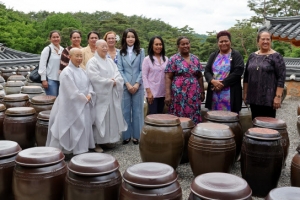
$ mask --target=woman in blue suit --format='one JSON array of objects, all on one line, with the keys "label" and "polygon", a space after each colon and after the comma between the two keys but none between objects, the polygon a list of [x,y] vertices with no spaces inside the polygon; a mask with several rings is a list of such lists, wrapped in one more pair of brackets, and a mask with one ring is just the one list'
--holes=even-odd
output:
[{"label": "woman in blue suit", "polygon": [[143,60],[145,56],[144,50],[140,48],[140,42],[137,34],[134,29],[129,28],[124,31],[121,42],[122,47],[118,53],[118,63],[117,61],[118,68],[124,80],[124,90],[122,103],[122,107],[123,115],[128,125],[127,131],[123,132],[123,144],[129,143],[132,137],[134,144],[139,144],[140,134],[143,124],[144,117],[143,110],[144,92],[144,88],[142,82],[142,66]]}]

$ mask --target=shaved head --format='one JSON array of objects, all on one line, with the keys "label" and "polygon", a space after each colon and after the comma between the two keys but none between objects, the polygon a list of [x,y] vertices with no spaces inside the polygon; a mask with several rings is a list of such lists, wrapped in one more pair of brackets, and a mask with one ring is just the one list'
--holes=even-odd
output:
[{"label": "shaved head", "polygon": [[80,53],[81,52],[82,53],[81,49],[74,47],[76,48],[72,48],[69,52],[69,54],[70,56],[75,54],[76,53]]},{"label": "shaved head", "polygon": [[82,49],[76,48],[72,48],[69,52],[69,57],[72,63],[77,67],[81,64],[83,58],[83,54],[81,50]]}]

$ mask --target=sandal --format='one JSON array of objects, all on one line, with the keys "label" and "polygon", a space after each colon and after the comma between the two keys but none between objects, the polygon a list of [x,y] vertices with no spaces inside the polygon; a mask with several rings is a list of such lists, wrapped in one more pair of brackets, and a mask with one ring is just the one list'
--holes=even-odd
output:
[{"label": "sandal", "polygon": [[124,145],[129,143],[131,139],[132,138],[127,138],[129,139],[123,140],[122,144]]},{"label": "sandal", "polygon": [[135,139],[133,139],[133,144],[138,145],[139,144],[139,140]]}]

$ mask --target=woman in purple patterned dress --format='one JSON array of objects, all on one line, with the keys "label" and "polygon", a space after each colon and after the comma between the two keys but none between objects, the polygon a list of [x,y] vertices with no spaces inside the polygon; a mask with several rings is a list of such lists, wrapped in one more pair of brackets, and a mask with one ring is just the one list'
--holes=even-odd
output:
[{"label": "woman in purple patterned dress", "polygon": [[202,72],[202,67],[198,58],[194,55],[190,53],[190,40],[186,37],[182,36],[177,39],[178,53],[172,56],[169,60],[165,70],[166,94],[165,98],[165,102],[169,107],[169,113],[179,117],[186,117],[192,119],[196,124],[202,121],[200,112],[201,106],[201,101],[204,101],[205,97]]},{"label": "woman in purple patterned dress", "polygon": [[231,48],[231,34],[227,31],[221,31],[217,34],[217,38],[219,50],[211,54],[207,64],[205,68],[205,77],[208,83],[207,96],[205,106],[207,108],[210,110],[223,110],[230,111],[238,113],[241,109],[242,101],[242,96],[241,77],[243,73],[244,69],[244,63],[242,55],[237,51]]}]

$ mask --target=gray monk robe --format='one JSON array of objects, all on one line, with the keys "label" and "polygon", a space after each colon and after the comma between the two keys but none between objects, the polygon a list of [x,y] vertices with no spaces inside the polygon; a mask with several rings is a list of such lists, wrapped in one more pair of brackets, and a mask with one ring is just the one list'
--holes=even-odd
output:
[{"label": "gray monk robe", "polygon": [[[68,66],[64,69],[60,75],[60,82],[59,95],[56,100],[51,111],[50,116],[46,146],[56,147],[62,150],[66,153],[80,154],[81,153],[88,152],[88,148],[94,148],[95,146],[92,129],[92,125],[94,118],[92,114],[93,105],[95,101],[95,93],[93,92],[93,88],[85,72],[82,68],[78,68],[73,65],[71,61],[70,61]],[[89,103],[86,97],[90,93],[92,98]]]},{"label": "gray monk robe", "polygon": [[[114,143],[119,141],[121,132],[125,131],[127,129],[127,125],[123,117],[121,106],[122,101],[123,89],[124,81],[120,74],[116,65],[112,59],[108,58],[102,59],[96,51],[94,57],[89,60],[87,64],[87,72],[89,79],[90,79],[97,97],[95,108],[96,113],[95,120],[93,128],[94,136],[97,144]],[[113,87],[114,81],[111,79],[115,79],[117,85]]]}]

